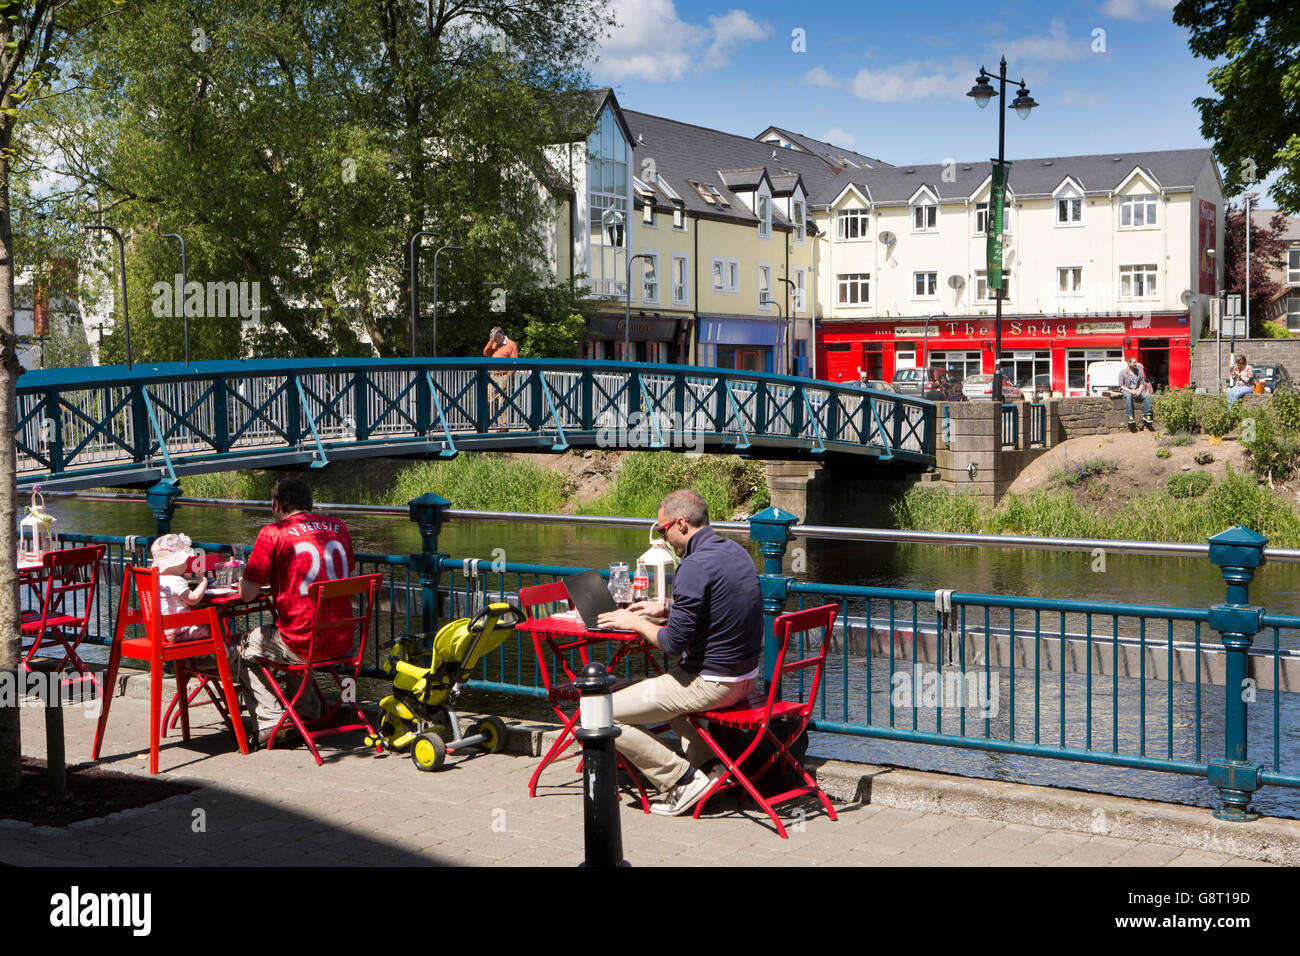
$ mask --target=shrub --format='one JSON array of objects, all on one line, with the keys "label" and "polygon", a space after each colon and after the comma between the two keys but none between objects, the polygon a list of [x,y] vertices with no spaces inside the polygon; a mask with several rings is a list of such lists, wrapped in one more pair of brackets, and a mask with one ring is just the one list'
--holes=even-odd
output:
[{"label": "shrub", "polygon": [[1249,455],[1249,464],[1252,472],[1257,478],[1269,480],[1276,478],[1284,478],[1294,470],[1295,460],[1300,453],[1300,441],[1293,435],[1288,435],[1280,428],[1270,408],[1257,408],[1252,410],[1251,416],[1242,420],[1242,443]]},{"label": "shrub", "polygon": [[1300,432],[1300,393],[1293,388],[1288,387],[1279,389],[1273,393],[1271,407],[1278,423],[1285,431],[1293,433]]},{"label": "shrub", "polygon": [[1286,328],[1285,321],[1264,321],[1260,326],[1265,338],[1287,339],[1296,337]]},{"label": "shrub", "polygon": [[1195,472],[1186,474],[1177,474],[1170,477],[1167,484],[1168,492],[1176,498],[1194,498],[1202,496],[1210,487],[1213,483],[1211,476],[1203,472]]},{"label": "shrub", "polygon": [[1188,446],[1192,444],[1192,437],[1190,432],[1185,431],[1175,433],[1162,436],[1159,442],[1161,448]]},{"label": "shrub", "polygon": [[1116,470],[1117,464],[1112,459],[1096,458],[1082,461],[1075,461],[1067,460],[1063,468],[1056,470],[1050,477],[1050,484],[1054,487],[1058,487],[1063,484],[1073,486],[1083,483],[1097,475],[1110,471]]},{"label": "shrub", "polygon": [[1194,454],[1194,460],[1197,464],[1206,465],[1213,463],[1215,460],[1213,453],[1207,450],[1203,450]]},{"label": "shrub", "polygon": [[1191,389],[1166,390],[1156,394],[1153,400],[1153,413],[1169,432],[1187,431],[1193,429],[1196,425],[1194,402],[1194,394]]},{"label": "shrub", "polygon": [[1240,404],[1228,405],[1225,396],[1217,395],[1211,396],[1207,395],[1198,397],[1193,406],[1200,429],[1209,435],[1221,437],[1235,428],[1239,418]]},{"label": "shrub", "polygon": [[1167,459],[1171,457],[1171,451],[1166,447],[1159,447],[1156,452],[1156,457],[1159,459]]}]

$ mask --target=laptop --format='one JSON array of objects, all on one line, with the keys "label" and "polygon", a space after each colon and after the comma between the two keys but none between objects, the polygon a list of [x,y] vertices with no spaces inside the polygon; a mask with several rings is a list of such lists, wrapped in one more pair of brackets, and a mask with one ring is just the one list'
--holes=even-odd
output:
[{"label": "laptop", "polygon": [[598,618],[601,613],[616,610],[617,606],[599,572],[593,569],[563,579],[573,604],[581,617],[586,628],[593,631],[613,631],[621,633],[631,633],[624,629],[599,626]]}]

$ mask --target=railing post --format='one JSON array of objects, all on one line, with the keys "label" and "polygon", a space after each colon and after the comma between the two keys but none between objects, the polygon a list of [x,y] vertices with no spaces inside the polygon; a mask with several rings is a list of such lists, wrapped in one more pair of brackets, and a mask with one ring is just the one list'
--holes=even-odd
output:
[{"label": "railing post", "polygon": [[416,394],[416,432],[422,436],[427,436],[433,427],[433,411],[432,392],[428,378],[418,366],[412,373],[416,378],[415,386]]},{"label": "railing post", "polygon": [[1214,813],[1216,818],[1240,822],[1255,820],[1260,815],[1249,808],[1251,796],[1260,786],[1261,764],[1247,760],[1248,749],[1246,704],[1249,670],[1248,652],[1255,634],[1260,630],[1263,608],[1249,604],[1249,585],[1257,568],[1264,564],[1264,548],[1268,538],[1242,526],[1236,526],[1209,538],[1211,562],[1220,567],[1227,589],[1227,601],[1209,608],[1209,623],[1220,635],[1225,651],[1225,750],[1223,759],[1210,761],[1208,765],[1208,782],[1219,790],[1222,804]]},{"label": "railing post", "polygon": [[229,452],[231,445],[229,423],[229,408],[228,383],[226,377],[218,376],[213,381],[212,399],[213,403],[213,440],[218,453],[224,454]]},{"label": "railing post", "polygon": [[751,540],[758,542],[764,558],[763,572],[760,577],[764,614],[764,676],[770,682],[779,649],[774,633],[774,620],[784,612],[789,582],[782,572],[782,563],[790,537],[789,529],[800,520],[792,514],[775,507],[770,507],[749,518]]},{"label": "railing post", "polygon": [[144,463],[149,459],[151,447],[154,436],[150,425],[144,397],[144,390],[147,386],[137,381],[131,387],[131,398],[130,403],[135,451],[135,459],[137,463]]},{"label": "railing post", "polygon": [[370,426],[369,419],[368,396],[369,389],[368,374],[363,370],[356,373],[354,377],[354,415],[356,440],[361,443],[368,439]]},{"label": "railing post", "polygon": [[[484,367],[480,367],[475,370],[476,377],[473,387],[475,398],[475,411],[476,431],[482,435],[488,432],[490,423],[489,400],[489,370]],[[501,408],[504,408],[505,397],[501,397]]]},{"label": "railing post", "polygon": [[163,479],[156,482],[146,490],[146,503],[153,515],[155,522],[155,535],[160,536],[169,533],[174,514],[175,500],[182,492],[180,486],[169,480]]},{"label": "railing post", "polygon": [[291,373],[286,379],[284,384],[286,391],[286,415],[285,430],[288,436],[288,444],[296,447],[302,440],[302,416],[303,410],[297,386],[298,373]]},{"label": "railing post", "polygon": [[437,593],[442,560],[445,556],[438,552],[438,537],[451,503],[434,493],[427,493],[410,501],[408,505],[410,519],[418,524],[422,541],[422,552],[411,557],[418,574],[421,588],[421,629],[425,634],[435,630],[437,622]]}]

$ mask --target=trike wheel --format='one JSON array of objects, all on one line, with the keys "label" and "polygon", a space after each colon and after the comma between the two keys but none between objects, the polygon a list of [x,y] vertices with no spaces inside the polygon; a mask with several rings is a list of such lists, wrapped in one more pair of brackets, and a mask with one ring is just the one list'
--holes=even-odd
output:
[{"label": "trike wheel", "polygon": [[411,747],[411,759],[420,771],[431,772],[438,770],[444,763],[446,756],[446,748],[442,739],[436,734],[427,734],[419,734],[414,740]]},{"label": "trike wheel", "polygon": [[406,750],[409,744],[399,747],[393,743],[408,733],[408,726],[402,718],[388,712],[381,713],[378,730],[387,747],[400,752]]},{"label": "trike wheel", "polygon": [[479,745],[485,752],[492,753],[499,752],[505,748],[508,738],[508,730],[503,720],[495,716],[488,716],[478,721],[471,727],[469,736],[482,734],[484,739]]}]

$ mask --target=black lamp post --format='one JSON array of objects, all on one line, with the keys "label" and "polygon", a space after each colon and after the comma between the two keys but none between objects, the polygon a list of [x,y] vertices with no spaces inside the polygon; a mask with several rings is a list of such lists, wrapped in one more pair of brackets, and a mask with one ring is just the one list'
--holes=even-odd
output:
[{"label": "black lamp post", "polygon": [[[792,280],[786,277],[777,277],[777,280],[787,285],[790,290],[790,296],[789,319],[792,333],[791,338],[791,349],[793,352],[793,341],[794,315],[800,305],[798,301],[798,288]],[[815,337],[814,320],[810,312],[810,336]],[[809,349],[809,355],[815,355],[813,340],[810,338]],[[810,367],[808,378],[815,378],[815,367]],[[791,374],[794,370],[793,353],[790,357]]]},{"label": "black lamp post", "polygon": [[190,360],[189,318],[187,304],[187,294],[186,290],[187,280],[187,265],[186,248],[184,240],[179,234],[162,234],[162,238],[174,238],[180,242],[182,257],[181,290],[181,306],[183,315],[184,339],[184,361],[187,366]]},{"label": "black lamp post", "polygon": [[104,230],[109,232],[116,238],[119,249],[119,256],[122,290],[122,301],[125,336],[126,366],[129,370],[132,366],[129,318],[127,306],[127,287],[125,270],[124,241],[119,231],[108,225],[88,225],[84,227],[87,231],[94,230]]},{"label": "black lamp post", "polygon": [[[1018,82],[1019,90],[1016,99],[1008,104],[1006,95],[1007,77],[1007,62],[1002,56],[999,75],[990,74],[982,66],[975,84],[967,95],[974,98],[980,109],[986,108],[993,97],[1000,96],[998,154],[992,179],[987,227],[991,236],[999,243],[998,266],[1001,267],[1000,247],[1005,213],[1004,209],[996,210],[1002,214],[995,216],[995,199],[1000,198],[1005,203],[1005,123],[1006,108],[1013,108],[1021,119],[1027,119],[1032,109],[1038,105],[1031,97],[1023,79]],[[993,401],[998,404],[1002,403],[1001,370],[1001,329],[1002,307],[1006,286],[1004,278],[996,291],[995,308],[995,352],[993,388]],[[995,91],[990,81],[997,78],[999,85]],[[995,196],[1001,175],[1000,197]],[[988,272],[992,271],[992,263],[988,263]],[[986,282],[992,279],[991,275],[986,275]]]},{"label": "black lamp post", "polygon": [[433,324],[432,357],[437,358],[437,329],[438,297],[437,292],[438,258],[442,251],[457,250],[463,250],[463,247],[454,245],[444,245],[435,251],[433,263]]},{"label": "black lamp post", "polygon": [[433,232],[421,230],[412,237],[409,244],[410,290],[411,313],[410,320],[410,348],[412,357],[416,356],[417,284],[417,244],[421,236],[433,236]]}]

